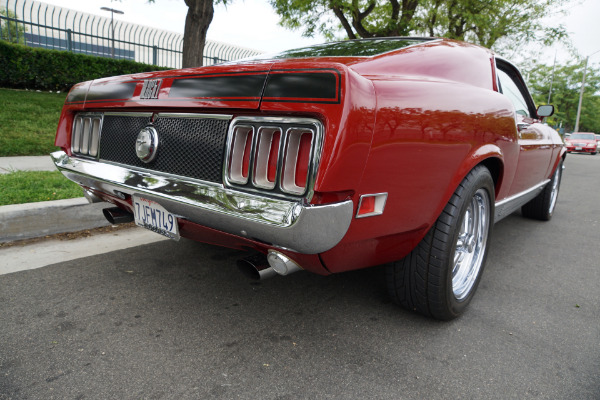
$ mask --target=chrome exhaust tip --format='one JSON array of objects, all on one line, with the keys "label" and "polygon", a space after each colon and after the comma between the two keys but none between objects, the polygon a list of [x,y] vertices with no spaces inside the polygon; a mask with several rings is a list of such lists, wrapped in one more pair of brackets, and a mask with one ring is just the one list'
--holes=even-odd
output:
[{"label": "chrome exhaust tip", "polygon": [[267,257],[268,264],[274,269],[276,273],[280,275],[285,276],[303,269],[294,261],[285,255],[277,251],[273,250],[269,250]]},{"label": "chrome exhaust tip", "polygon": [[117,207],[112,208],[107,208],[103,209],[103,214],[110,224],[114,225],[131,222],[134,220],[134,215]]},{"label": "chrome exhaust tip", "polygon": [[246,258],[238,260],[237,263],[238,268],[247,276],[251,279],[256,280],[263,280],[277,275],[274,269],[268,265],[266,257],[262,254],[257,254]]},{"label": "chrome exhaust tip", "polygon": [[237,261],[238,268],[246,275],[252,279],[257,280],[263,280],[278,275],[285,276],[302,269],[297,263],[285,255],[275,250],[269,250],[268,255],[256,254],[246,258]]}]

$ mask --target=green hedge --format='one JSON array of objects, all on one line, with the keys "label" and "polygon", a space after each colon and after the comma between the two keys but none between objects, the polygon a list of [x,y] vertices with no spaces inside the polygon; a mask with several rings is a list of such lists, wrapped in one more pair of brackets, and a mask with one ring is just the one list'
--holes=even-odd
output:
[{"label": "green hedge", "polygon": [[111,76],[168,69],[126,60],[120,60],[90,56],[63,51],[50,50],[38,48],[33,48],[0,40],[0,87],[23,89],[54,90],[67,91],[76,83]]}]

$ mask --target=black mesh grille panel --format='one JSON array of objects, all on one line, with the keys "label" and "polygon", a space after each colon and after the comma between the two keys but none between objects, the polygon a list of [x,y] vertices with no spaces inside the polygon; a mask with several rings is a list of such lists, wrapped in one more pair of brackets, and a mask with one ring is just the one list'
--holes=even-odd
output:
[{"label": "black mesh grille panel", "polygon": [[222,171],[224,152],[229,121],[220,119],[173,117],[158,117],[153,125],[158,132],[159,140],[158,150],[156,158],[151,163],[144,163],[137,156],[135,150],[135,144],[139,131],[151,122],[149,117],[110,115],[105,115],[103,120],[100,148],[100,159],[151,170],[188,177],[218,183],[222,183]]}]

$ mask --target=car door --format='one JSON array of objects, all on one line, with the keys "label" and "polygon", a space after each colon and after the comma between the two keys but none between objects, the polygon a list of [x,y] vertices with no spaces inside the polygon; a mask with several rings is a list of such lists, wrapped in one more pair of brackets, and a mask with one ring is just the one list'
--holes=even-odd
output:
[{"label": "car door", "polygon": [[552,157],[554,142],[552,135],[552,129],[542,123],[538,117],[536,109],[530,94],[518,70],[507,61],[497,59],[497,72],[499,91],[507,97],[515,107],[515,117],[519,149],[519,156],[516,171],[510,191],[511,195],[518,194],[535,186],[544,180]]}]

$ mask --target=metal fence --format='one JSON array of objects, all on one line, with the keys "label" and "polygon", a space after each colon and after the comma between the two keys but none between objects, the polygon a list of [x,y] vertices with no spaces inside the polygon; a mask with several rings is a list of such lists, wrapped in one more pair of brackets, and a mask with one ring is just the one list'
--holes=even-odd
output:
[{"label": "metal fence", "polygon": [[[183,35],[154,28],[125,22],[72,10],[35,1],[25,0],[6,0],[5,4],[0,4],[0,39],[23,44],[32,47],[69,51],[83,54],[129,60],[165,67],[181,68]],[[206,42],[204,53],[204,65],[211,65],[257,55],[259,51],[239,47],[210,40]]]}]

